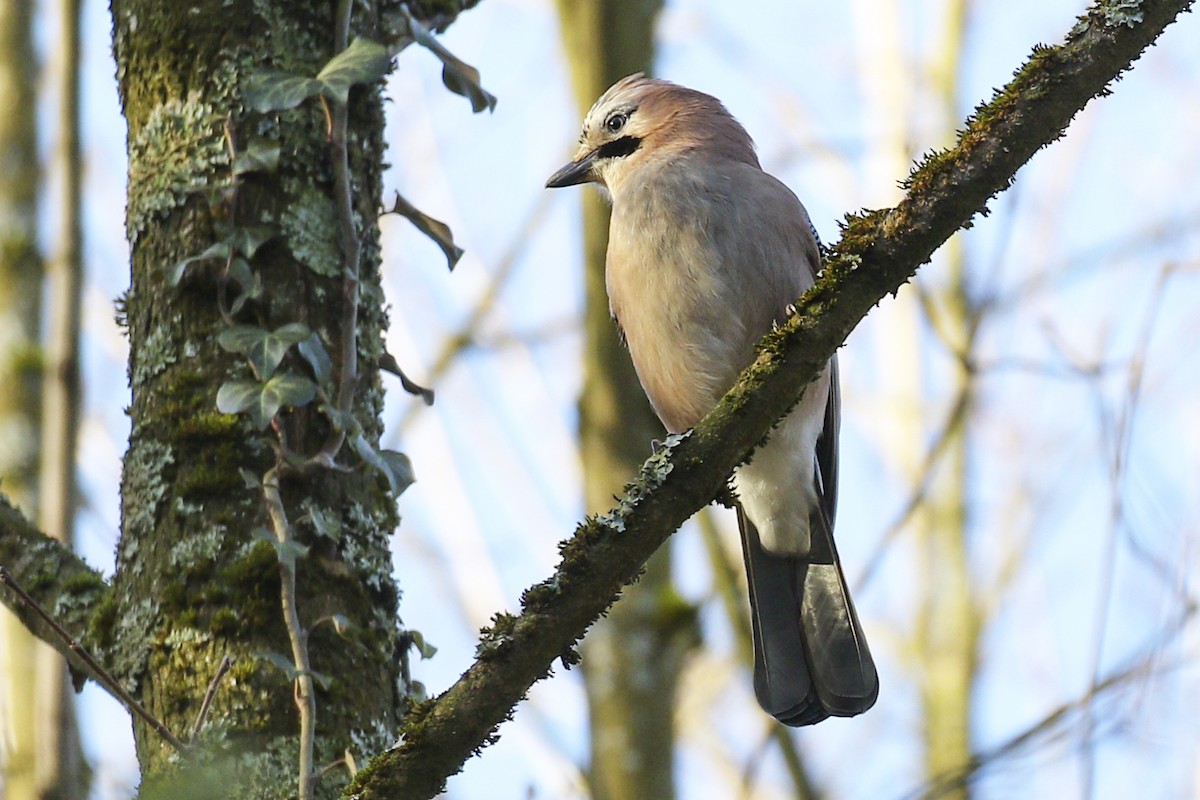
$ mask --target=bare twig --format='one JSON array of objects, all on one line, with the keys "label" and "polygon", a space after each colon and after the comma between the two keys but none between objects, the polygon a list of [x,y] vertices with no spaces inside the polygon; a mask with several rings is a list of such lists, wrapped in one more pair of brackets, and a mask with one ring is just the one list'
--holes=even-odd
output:
[{"label": "bare twig", "polygon": [[219,664],[216,672],[210,682],[205,694],[190,736],[189,744],[194,745],[205,723],[220,682],[232,666],[233,662],[231,656],[225,655]]},{"label": "bare twig", "polygon": [[[475,341],[482,324],[494,308],[503,290],[538,228],[542,225],[551,207],[551,195],[544,192],[526,217],[519,232],[500,259],[486,287],[475,303],[474,307],[463,325],[445,340],[425,381],[434,386],[449,369],[457,357]],[[409,406],[396,429],[403,431],[415,417],[419,406]]]},{"label": "bare twig", "polygon": [[938,463],[953,440],[956,432],[965,422],[970,405],[971,389],[969,385],[964,385],[957,395],[933,443],[927,452],[925,458],[917,472],[922,478],[913,489],[905,505],[879,541],[858,578],[853,582],[854,592],[861,592],[874,576],[888,550],[925,500]]},{"label": "bare twig", "polygon": [[314,682],[310,663],[305,631],[300,621],[297,603],[295,554],[288,551],[295,547],[295,542],[279,488],[279,470],[282,465],[278,464],[263,475],[262,485],[264,498],[276,540],[280,546],[279,559],[282,604],[289,641],[296,670],[295,681],[295,698],[300,720],[299,800],[312,800],[314,788],[313,756],[317,713]]},{"label": "bare twig", "polygon": [[[1132,431],[1140,400],[1146,362],[1159,309],[1172,273],[1169,265],[1160,272],[1147,308],[1135,350],[1129,363],[1124,404],[1113,424],[1109,458],[1110,502],[1109,535],[1102,570],[1100,606],[1097,612],[1097,629],[1092,660],[1091,684],[1093,691],[1098,684],[1112,598],[1112,585],[1114,580],[1119,536],[1125,520],[1125,506],[1123,489],[1132,439]],[[1085,798],[1094,796],[1095,768],[1095,749],[1090,745],[1094,725],[1093,708],[1090,700],[1084,708],[1084,735],[1081,739],[1082,755],[1082,774]],[[1097,401],[1105,418],[1102,395],[1097,387]]]},{"label": "bare twig", "polygon": [[1178,635],[1195,615],[1196,607],[1189,604],[1177,619],[1156,634],[1142,649],[1143,655],[1135,659],[1126,667],[1095,683],[1083,696],[1058,706],[1032,725],[996,746],[973,756],[970,762],[955,769],[933,777],[922,785],[903,795],[904,800],[930,800],[947,795],[959,787],[966,785],[978,772],[1036,742],[1055,733],[1071,720],[1072,714],[1083,713],[1098,699],[1106,696],[1137,678],[1145,676],[1163,643]]},{"label": "bare twig", "polygon": [[[334,176],[334,190],[343,256],[343,282],[339,378],[334,407],[342,417],[342,424],[334,425],[331,435],[319,452],[311,460],[315,463],[330,463],[336,460],[346,437],[345,419],[350,412],[359,378],[357,341],[360,298],[360,280],[359,265],[362,243],[355,223],[347,141],[349,118],[349,103],[325,103],[328,117],[331,159]],[[349,0],[339,0],[335,33],[334,53],[340,53],[347,48],[352,4]]]},{"label": "bare twig", "polygon": [[58,635],[68,648],[80,658],[92,672],[94,677],[115,697],[128,709],[144,721],[179,753],[186,753],[188,749],[187,745],[175,736],[162,721],[157,718],[126,691],[106,669],[78,642],[31,596],[23,589],[6,567],[0,565],[0,582],[11,590],[45,623]]}]

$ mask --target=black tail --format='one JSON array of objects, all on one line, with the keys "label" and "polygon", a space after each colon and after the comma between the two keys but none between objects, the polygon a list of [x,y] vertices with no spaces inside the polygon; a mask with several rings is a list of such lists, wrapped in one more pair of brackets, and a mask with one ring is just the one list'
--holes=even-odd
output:
[{"label": "black tail", "polygon": [[782,723],[792,726],[812,725],[830,716],[855,716],[872,707],[878,695],[878,677],[839,563],[828,519],[813,520],[810,552],[802,556],[780,556],[763,549],[756,530],[739,508],[738,515],[748,579],[754,642],[754,689],[760,705]]}]

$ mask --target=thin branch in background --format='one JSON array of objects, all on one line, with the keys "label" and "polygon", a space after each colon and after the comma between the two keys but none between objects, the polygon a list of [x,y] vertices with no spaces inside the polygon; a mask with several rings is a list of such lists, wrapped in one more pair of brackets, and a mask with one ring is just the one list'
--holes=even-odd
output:
[{"label": "thin branch in background", "polygon": [[1181,213],[1171,222],[1153,224],[1118,241],[1104,242],[1067,258],[1051,269],[1043,270],[1017,284],[1007,291],[993,293],[988,302],[993,308],[1008,308],[1025,303],[1040,293],[1059,288],[1066,284],[1093,276],[1100,269],[1123,262],[1131,267],[1140,269],[1146,252],[1163,245],[1174,244],[1193,236],[1200,225],[1200,208],[1191,208]]},{"label": "thin branch in background", "polygon": [[[1123,488],[1133,436],[1133,427],[1137,414],[1151,341],[1166,288],[1172,274],[1172,267],[1168,264],[1160,272],[1147,307],[1137,343],[1130,359],[1124,399],[1120,412],[1111,426],[1102,425],[1101,433],[1113,432],[1108,441],[1109,463],[1110,516],[1106,558],[1102,564],[1101,590],[1092,663],[1091,685],[1093,692],[1098,683],[1111,606],[1119,537],[1126,518]],[[1094,797],[1096,770],[1093,729],[1094,723],[1093,708],[1090,702],[1084,707],[1084,722],[1080,745],[1082,777],[1085,797]],[[1097,386],[1097,402],[1102,419],[1107,418],[1102,394]]]},{"label": "thin branch in background", "polygon": [[115,678],[41,606],[38,602],[23,589],[6,567],[0,565],[0,583],[7,587],[46,624],[54,631],[73,653],[75,653],[91,672],[91,676],[100,683],[132,713],[138,716],[178,752],[186,753],[188,749],[187,745],[174,735],[166,726],[125,690]]},{"label": "thin branch in background", "polygon": [[[429,385],[435,386],[450,368],[458,357],[476,341],[480,327],[494,308],[501,292],[506,285],[525,250],[543,224],[551,207],[552,194],[542,193],[523,223],[517,235],[500,259],[484,292],[480,295],[467,319],[458,330],[445,340],[426,380]],[[414,419],[419,407],[410,405],[397,426],[397,430],[403,431]]]},{"label": "thin branch in background", "polygon": [[1073,721],[1073,715],[1086,713],[1086,709],[1096,701],[1152,673],[1154,661],[1165,644],[1178,637],[1195,615],[1196,605],[1191,605],[1183,610],[1178,619],[1155,634],[1141,650],[1143,655],[1134,659],[1126,668],[1116,671],[1094,685],[1081,697],[1060,705],[1029,727],[992,748],[975,754],[969,763],[960,768],[934,777],[902,796],[903,800],[934,800],[968,784],[978,773],[1006,758],[1013,757],[1026,748],[1065,734]]},{"label": "thin branch in background", "polygon": [[995,310],[995,300],[1000,288],[1000,281],[1006,269],[1013,260],[1010,256],[1010,250],[1016,240],[1016,231],[1023,198],[1023,184],[1016,184],[999,200],[1004,209],[998,215],[999,229],[995,238],[995,248],[983,267],[975,273],[974,278],[971,282],[972,294],[976,299],[980,313]]},{"label": "thin branch in background", "polygon": [[887,552],[924,501],[929,490],[936,467],[952,441],[957,430],[964,424],[970,404],[971,391],[969,385],[964,385],[958,393],[920,467],[916,473],[922,477],[911,492],[907,501],[900,512],[881,538],[874,551],[869,557],[863,571],[853,583],[855,593],[862,592],[875,575]]},{"label": "thin branch in background", "polygon": [[977,362],[973,367],[977,373],[990,373],[1006,371],[1013,372],[1022,372],[1043,377],[1071,381],[1082,379],[1089,380],[1102,377],[1124,367],[1121,363],[1100,361],[1087,365],[1067,364],[1063,365],[1014,356],[997,358],[993,360]]},{"label": "thin branch in background", "polygon": [[216,672],[210,682],[205,694],[190,736],[189,744],[194,745],[206,722],[208,714],[220,683],[233,664],[231,656],[225,655],[219,664]]},{"label": "thin branch in background", "polygon": [[[1148,305],[1130,367],[1122,425],[1121,461],[1124,466],[1121,477],[1123,483],[1129,476],[1128,465],[1129,455],[1132,445],[1132,431],[1135,420],[1137,406],[1144,386],[1145,364],[1149,357],[1151,340],[1159,320],[1162,304],[1167,295],[1167,285],[1179,272],[1175,263],[1167,263],[1161,268],[1153,295]],[[1158,558],[1141,542],[1131,525],[1124,530],[1132,553],[1140,557],[1146,564],[1165,578],[1174,580],[1178,578],[1177,570],[1172,569],[1171,565]]]},{"label": "thin branch in background", "polygon": [[[570,335],[578,333],[580,328],[578,316],[568,316],[547,322],[536,328],[488,337],[479,337],[474,340],[475,345],[481,348],[495,351],[520,347],[529,348],[551,343]],[[467,341],[466,346],[472,344]]]}]

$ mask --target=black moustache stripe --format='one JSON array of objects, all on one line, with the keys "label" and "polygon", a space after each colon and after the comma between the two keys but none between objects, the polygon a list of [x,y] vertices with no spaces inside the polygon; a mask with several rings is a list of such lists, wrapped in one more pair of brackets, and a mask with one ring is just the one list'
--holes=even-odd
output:
[{"label": "black moustache stripe", "polygon": [[625,136],[602,145],[597,151],[597,157],[602,158],[616,158],[628,156],[637,150],[640,146],[642,139],[631,136]]}]

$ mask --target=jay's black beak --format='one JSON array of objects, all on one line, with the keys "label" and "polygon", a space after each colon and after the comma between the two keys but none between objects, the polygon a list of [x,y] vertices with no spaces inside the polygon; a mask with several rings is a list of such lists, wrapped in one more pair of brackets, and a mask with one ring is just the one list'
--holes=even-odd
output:
[{"label": "jay's black beak", "polygon": [[546,188],[558,188],[575,185],[594,180],[593,168],[596,157],[596,151],[592,151],[579,160],[568,163],[551,175],[545,184]]}]

